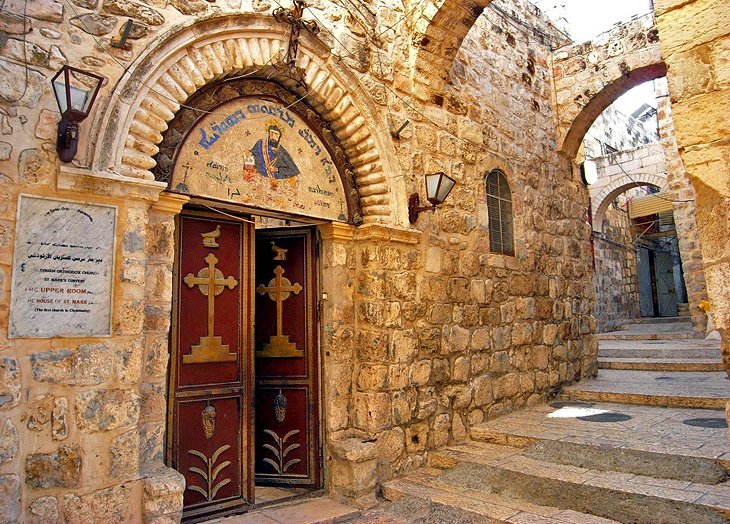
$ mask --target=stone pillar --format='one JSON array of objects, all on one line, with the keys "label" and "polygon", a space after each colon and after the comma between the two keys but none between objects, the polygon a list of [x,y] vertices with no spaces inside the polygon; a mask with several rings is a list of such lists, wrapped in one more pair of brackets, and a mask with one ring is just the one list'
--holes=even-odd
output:
[{"label": "stone pillar", "polygon": [[727,337],[730,326],[730,236],[727,231],[730,220],[730,146],[727,139],[730,134],[730,73],[727,64],[727,56],[730,45],[730,13],[725,0],[696,0],[685,2],[670,0],[657,0],[655,4],[662,54],[668,66],[667,76],[678,145],[690,181],[696,191],[697,221],[708,294],[716,328],[722,336],[722,351],[726,369],[730,373],[730,344]]},{"label": "stone pillar", "polygon": [[175,252],[175,218],[190,197],[164,192],[149,211],[146,244],[147,262],[145,271],[144,344],[144,360],[143,375],[140,387],[141,405],[139,432],[140,445],[139,452],[140,471],[144,475],[142,512],[145,522],[177,522],[181,518],[185,483],[183,475],[165,465],[164,461],[167,414],[167,371],[170,354],[169,337],[172,306],[172,283]]}]

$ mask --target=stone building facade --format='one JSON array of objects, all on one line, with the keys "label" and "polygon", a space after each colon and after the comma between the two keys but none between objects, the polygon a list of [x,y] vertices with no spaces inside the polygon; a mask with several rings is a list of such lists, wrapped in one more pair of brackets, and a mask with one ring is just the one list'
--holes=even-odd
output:
[{"label": "stone building facade", "polygon": [[[322,486],[333,494],[368,503],[378,483],[424,464],[429,450],[466,437],[469,425],[542,401],[561,387],[596,371],[589,229],[584,219],[589,197],[576,168],[558,152],[550,51],[565,41],[527,1],[498,2],[479,15],[452,51],[453,63],[438,76],[422,75],[423,53],[429,46],[422,26],[430,14],[399,4],[353,12],[323,1],[304,12],[323,29],[317,38],[302,31],[296,63],[303,69],[304,88],[280,65],[291,27],[273,20],[270,2],[225,1],[44,0],[6,3],[0,17],[6,38],[0,51],[2,110],[0,233],[0,287],[3,296],[0,337],[0,499],[3,521],[135,521],[168,522],[180,519],[185,482],[168,462],[170,331],[177,328],[173,317],[178,218],[198,195],[172,191],[154,176],[187,106],[211,102],[203,94],[229,80],[241,89],[272,89],[311,119],[341,157],[341,177],[349,183],[349,218],[318,223],[319,335],[321,397],[315,406],[322,437]],[[20,273],[13,265],[20,194],[115,207],[110,336],[9,337],[11,290]],[[65,63],[103,75],[106,80],[89,119],[81,125],[79,150],[73,163],[60,163],[55,151],[57,114],[49,79]],[[505,174],[512,192],[515,257],[490,253],[485,178],[495,168]],[[424,196],[423,174],[444,171],[458,182],[445,205],[409,224],[406,199],[415,191]],[[126,47],[112,47],[127,19],[132,20]],[[282,217],[266,202],[258,202],[256,215]],[[204,200],[206,205],[236,214],[236,205]],[[306,210],[295,218],[308,222]]]}]

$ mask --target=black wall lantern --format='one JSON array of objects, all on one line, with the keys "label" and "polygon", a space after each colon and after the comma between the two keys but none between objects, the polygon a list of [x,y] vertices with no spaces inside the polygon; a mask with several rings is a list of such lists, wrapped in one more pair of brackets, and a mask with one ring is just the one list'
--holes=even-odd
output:
[{"label": "black wall lantern", "polygon": [[434,210],[439,205],[443,203],[455,185],[456,181],[442,172],[433,173],[425,176],[427,194],[427,200],[433,205],[420,207],[420,198],[417,192],[413,194],[409,197],[408,207],[410,223],[415,223],[421,211],[430,210]]},{"label": "black wall lantern", "polygon": [[62,118],[58,125],[57,150],[60,160],[70,162],[74,157],[77,151],[79,123],[86,119],[90,112],[103,81],[104,77],[65,65],[52,79],[52,83],[56,99]]}]

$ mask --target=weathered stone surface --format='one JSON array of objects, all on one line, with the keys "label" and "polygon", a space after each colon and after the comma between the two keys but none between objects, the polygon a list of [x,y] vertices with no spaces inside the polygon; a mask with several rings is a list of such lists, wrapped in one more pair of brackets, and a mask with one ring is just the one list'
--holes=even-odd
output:
[{"label": "weathered stone surface", "polygon": [[52,436],[54,440],[63,440],[67,438],[68,434],[68,424],[67,420],[68,404],[68,400],[64,397],[59,397],[54,399],[54,404],[51,417],[52,427]]},{"label": "weathered stone surface", "polygon": [[47,453],[31,454],[26,457],[25,468],[25,483],[34,488],[46,488],[61,487],[68,488],[79,487],[81,480],[81,470],[82,460],[80,448],[76,446],[61,446],[56,453]]},{"label": "weathered stone surface", "polygon": [[[44,152],[38,149],[26,149],[20,153],[18,170],[21,180],[29,184],[36,184],[47,183],[51,180],[55,173],[56,167],[56,161],[52,159]],[[2,65],[0,62],[0,92],[2,89],[2,80],[3,76]],[[27,100],[27,97],[22,100]]]},{"label": "weathered stone surface", "polygon": [[138,19],[149,25],[158,26],[164,24],[164,17],[157,11],[140,3],[127,0],[104,0],[102,4],[102,9],[110,13],[114,14]]},{"label": "weathered stone surface", "polygon": [[24,13],[28,16],[35,19],[52,22],[60,22],[63,20],[64,8],[63,3],[55,0],[35,0],[26,4],[20,0],[7,0],[4,8],[13,13]]},{"label": "weathered stone surface", "polygon": [[20,499],[21,495],[20,488],[20,481],[18,476],[13,473],[8,475],[0,475],[0,524],[13,524],[19,521],[20,509]]},{"label": "weathered stone surface", "polygon": [[131,390],[115,389],[117,390],[95,390],[77,394],[75,402],[75,413],[77,425],[84,432],[91,432],[104,431],[121,427],[128,427],[136,424],[140,413],[140,397]]},{"label": "weathered stone surface", "polygon": [[27,427],[32,430],[41,431],[51,422],[51,414],[53,407],[53,396],[48,394],[36,397],[30,405],[30,412],[25,414],[28,418]]},{"label": "weathered stone surface", "polygon": [[373,432],[385,429],[390,423],[391,419],[390,396],[386,393],[356,393],[354,396],[354,425],[357,427],[366,431]]},{"label": "weathered stone surface", "polygon": [[105,343],[78,346],[78,349],[64,349],[32,354],[31,360],[34,379],[41,382],[79,386],[97,385],[109,379],[111,372],[111,349]]},{"label": "weathered stone surface", "polygon": [[67,523],[85,523],[90,522],[121,523],[129,521],[129,488],[125,485],[120,485],[101,490],[82,496],[71,494],[64,495],[64,504],[63,514]]},{"label": "weathered stone surface", "polygon": [[13,461],[18,451],[19,439],[16,427],[10,419],[6,419],[5,423],[0,430],[0,464]]},{"label": "weathered stone surface", "polygon": [[14,105],[21,105],[27,107],[35,107],[43,94],[48,80],[45,76],[37,71],[30,69],[28,72],[28,78],[27,89],[25,82],[25,70],[22,66],[0,59],[0,95],[9,102],[14,102]]},{"label": "weathered stone surface", "polygon": [[29,521],[34,524],[55,524],[59,521],[60,517],[57,498],[53,496],[44,496],[36,499],[28,506]]},{"label": "weathered stone surface", "polygon": [[0,357],[0,410],[4,409],[8,409],[17,405],[20,399],[20,390],[21,386],[20,379],[20,370],[16,359],[8,357]]},{"label": "weathered stone surface", "polygon": [[133,429],[116,437],[112,440],[110,470],[111,477],[120,479],[132,476],[137,473],[139,466],[140,448],[139,450],[140,438],[137,430]]},{"label": "weathered stone surface", "polygon": [[70,20],[70,23],[88,33],[97,36],[101,36],[112,32],[116,26],[117,20],[115,16],[106,16],[95,13],[86,13],[88,14],[81,15]]},{"label": "weathered stone surface", "polygon": [[176,522],[180,520],[183,506],[183,493],[185,489],[185,480],[183,475],[171,468],[159,468],[152,474],[144,478],[143,488],[144,506],[144,517],[147,522]]},{"label": "weathered stone surface", "polygon": [[120,382],[127,385],[131,385],[135,384],[139,381],[142,370],[142,360],[143,348],[142,339],[134,339],[124,343],[120,344],[114,348],[114,365],[115,373]]},{"label": "weathered stone surface", "polygon": [[209,5],[205,0],[169,0],[169,5],[171,5],[182,13],[186,15],[193,15],[200,14],[206,11]]}]

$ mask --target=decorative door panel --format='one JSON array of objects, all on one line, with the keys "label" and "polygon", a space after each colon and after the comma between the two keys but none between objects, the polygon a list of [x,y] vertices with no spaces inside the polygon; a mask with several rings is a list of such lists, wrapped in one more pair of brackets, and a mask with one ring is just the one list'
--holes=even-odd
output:
[{"label": "decorative door panel", "polygon": [[265,229],[256,232],[255,311],[256,426],[256,484],[319,487],[320,469],[318,397],[318,359],[316,337],[316,281],[314,273],[314,229]]},{"label": "decorative door panel", "polygon": [[185,476],[184,516],[197,518],[236,509],[253,502],[253,460],[251,403],[253,398],[252,349],[252,290],[250,257],[253,233],[251,225],[227,220],[219,220],[217,215],[201,213],[180,216],[177,229],[178,245],[175,277],[172,340],[168,442],[168,462]]}]

